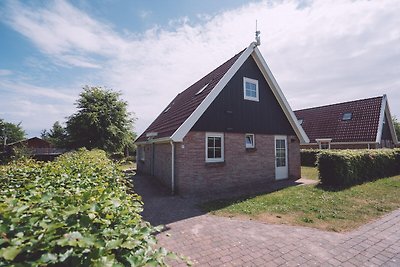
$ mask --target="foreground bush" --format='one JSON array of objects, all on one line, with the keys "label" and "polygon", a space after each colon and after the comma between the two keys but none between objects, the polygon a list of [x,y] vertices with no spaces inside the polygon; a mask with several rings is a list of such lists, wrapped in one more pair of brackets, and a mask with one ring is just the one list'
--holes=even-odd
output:
[{"label": "foreground bush", "polygon": [[378,149],[376,150],[336,150],[322,151],[318,156],[318,168],[320,175],[321,183],[325,185],[344,186],[352,185],[379,178],[400,174],[400,149]]},{"label": "foreground bush", "polygon": [[51,265],[66,266],[123,266],[164,265],[164,258],[168,253],[163,249],[155,249],[156,240],[153,233],[157,230],[144,221],[139,214],[142,210],[142,203],[139,196],[133,193],[130,186],[102,151],[81,151],[62,156],[52,163],[40,163],[30,160],[11,164],[2,168],[0,174],[0,266],[18,266],[22,265],[41,266]]},{"label": "foreground bush", "polygon": [[301,161],[301,166],[305,166],[314,167],[317,165],[317,157],[321,150],[317,149],[303,149],[300,151]]}]

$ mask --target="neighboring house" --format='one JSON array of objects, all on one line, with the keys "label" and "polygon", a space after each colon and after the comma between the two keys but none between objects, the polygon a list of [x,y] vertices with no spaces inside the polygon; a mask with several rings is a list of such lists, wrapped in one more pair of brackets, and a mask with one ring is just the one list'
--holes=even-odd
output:
[{"label": "neighboring house", "polygon": [[376,97],[312,108],[295,111],[297,117],[307,135],[310,139],[310,143],[301,145],[301,148],[340,149],[382,148],[393,148],[398,142],[394,128],[386,94],[382,96]]},{"label": "neighboring house", "polygon": [[138,147],[137,166],[138,172],[155,176],[174,192],[181,194],[199,194],[239,189],[243,186],[265,184],[274,180],[300,177],[300,158],[299,143],[309,142],[306,136],[255,43],[248,47],[205,76],[175,97],[148,128],[135,140]]},{"label": "neighboring house", "polygon": [[19,149],[26,149],[26,152],[33,156],[35,158],[41,160],[50,160],[55,158],[55,157],[60,155],[66,151],[65,149],[54,148],[52,144],[45,140],[41,139],[37,137],[27,139],[23,140],[12,143],[6,145],[6,153],[12,153],[12,150]]}]

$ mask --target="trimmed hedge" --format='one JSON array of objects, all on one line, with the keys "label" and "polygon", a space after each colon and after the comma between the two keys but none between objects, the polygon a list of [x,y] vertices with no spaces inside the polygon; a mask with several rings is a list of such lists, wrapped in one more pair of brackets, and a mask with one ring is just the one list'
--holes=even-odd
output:
[{"label": "trimmed hedge", "polygon": [[318,159],[317,161],[320,178],[323,185],[341,186],[348,186],[376,179],[400,174],[400,149],[378,149],[376,150],[331,150],[321,151],[318,155]]},{"label": "trimmed hedge", "polygon": [[31,160],[16,162],[0,167],[0,266],[132,266],[165,265],[165,256],[170,255],[165,249],[157,247],[154,233],[161,229],[152,227],[148,222],[143,221],[140,214],[143,204],[140,197],[132,191],[132,187],[108,158],[104,151],[80,151],[60,156],[55,162],[42,163]]},{"label": "trimmed hedge", "polygon": [[317,157],[321,150],[317,149],[303,149],[300,151],[301,161],[301,166],[306,166],[315,167],[317,164]]}]

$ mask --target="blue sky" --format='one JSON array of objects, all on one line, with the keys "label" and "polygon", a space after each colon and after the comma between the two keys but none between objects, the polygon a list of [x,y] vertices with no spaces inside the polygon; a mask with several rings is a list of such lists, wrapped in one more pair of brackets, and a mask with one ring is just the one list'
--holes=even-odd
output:
[{"label": "blue sky", "polygon": [[61,1],[0,1],[0,118],[16,123],[21,122],[29,136],[38,136],[42,129],[48,129],[56,121],[65,122],[65,118],[75,111],[74,103],[84,85],[105,86],[122,92],[131,112],[138,118],[135,129],[138,133],[142,132],[173,98],[178,93],[242,49],[248,46],[254,39],[255,20],[258,20],[262,43],[260,49],[293,109],[302,108],[387,94],[393,115],[400,117],[400,54],[400,1],[390,0],[375,1],[353,0],[251,1],[232,0],[206,1],[185,0],[177,1],[146,1],[112,0],[92,1],[79,0]]}]

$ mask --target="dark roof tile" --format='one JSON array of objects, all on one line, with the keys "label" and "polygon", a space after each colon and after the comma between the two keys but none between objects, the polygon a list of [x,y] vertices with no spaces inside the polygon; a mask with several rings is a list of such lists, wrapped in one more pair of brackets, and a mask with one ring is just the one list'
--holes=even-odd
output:
[{"label": "dark roof tile", "polygon": [[[315,143],[316,139],[325,138],[332,138],[332,142],[374,142],[376,139],[378,129],[382,100],[382,96],[371,98],[317,107],[294,111],[297,118],[303,120],[302,126],[309,138],[311,143]],[[349,120],[342,120],[343,114],[351,111],[353,117]]]},{"label": "dark roof tile", "polygon": [[[227,61],[205,76],[182,92],[175,97],[170,103],[153,122],[141,135],[136,141],[142,142],[147,140],[146,134],[150,132],[157,132],[157,138],[170,137],[186,120],[201,103],[241,55],[244,50],[243,50]],[[197,94],[205,85],[207,85],[201,93]]]}]

